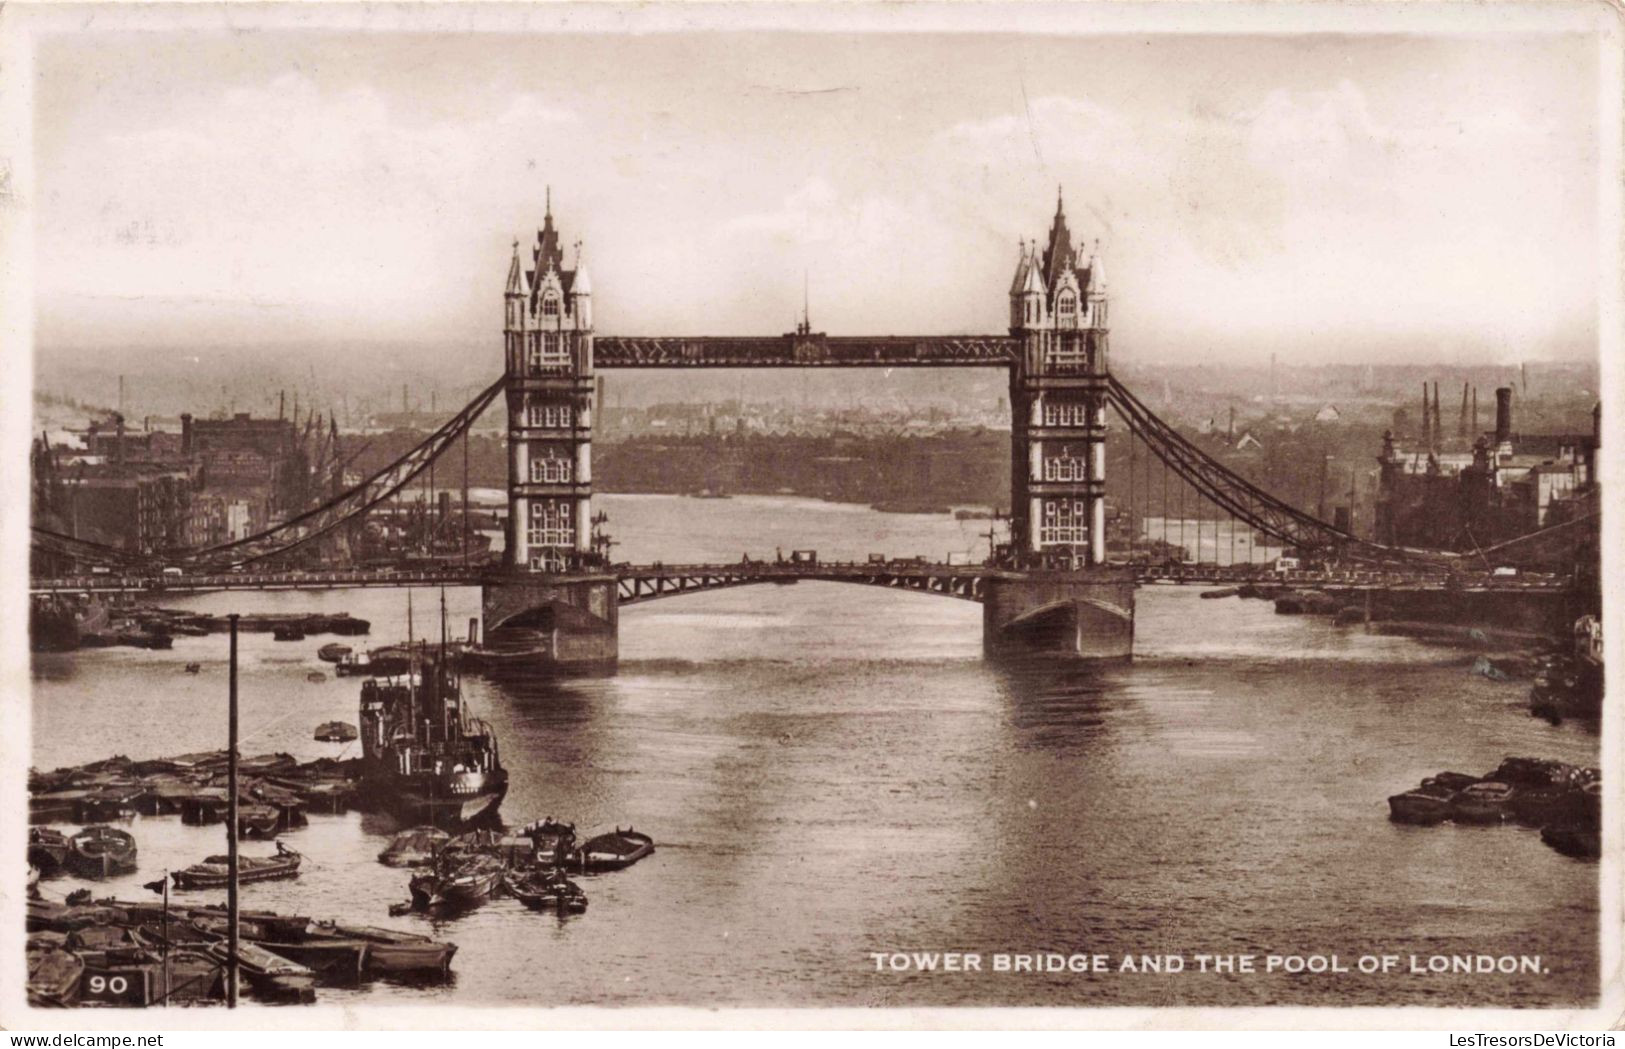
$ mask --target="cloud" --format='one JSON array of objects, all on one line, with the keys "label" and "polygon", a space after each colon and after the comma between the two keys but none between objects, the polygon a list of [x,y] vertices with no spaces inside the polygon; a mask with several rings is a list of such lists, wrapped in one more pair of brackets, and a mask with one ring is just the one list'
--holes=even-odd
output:
[{"label": "cloud", "polygon": [[258,335],[293,323],[400,339],[493,333],[509,236],[537,226],[547,184],[567,240],[589,241],[601,322],[623,331],[785,331],[799,312],[803,270],[810,274],[815,322],[839,332],[1000,330],[1016,239],[1045,233],[1059,183],[1078,240],[1102,239],[1112,273],[1118,348],[1240,345],[1452,327],[1537,343],[1595,312],[1593,134],[1584,119],[1508,90],[1487,98],[1447,65],[1396,88],[1393,76],[1358,67],[1333,79],[1306,58],[1295,76],[1286,61],[1247,81],[1221,62],[1207,79],[1117,60],[1140,80],[1121,88],[1111,69],[1049,76],[1041,90],[923,75],[901,84],[851,58],[839,74],[857,89],[812,99],[739,89],[773,56],[765,43],[747,60],[695,44],[646,84],[636,68],[607,83],[568,67],[499,78],[500,56],[474,76],[467,65],[338,76],[310,62],[183,91],[143,72],[130,95],[90,92],[46,132],[36,276],[45,328],[119,332],[133,313],[219,314],[209,333]]}]

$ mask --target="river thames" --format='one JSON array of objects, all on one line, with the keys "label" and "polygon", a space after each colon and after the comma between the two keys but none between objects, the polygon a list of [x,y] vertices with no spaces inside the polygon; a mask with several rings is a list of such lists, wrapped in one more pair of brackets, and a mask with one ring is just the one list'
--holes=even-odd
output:
[{"label": "river thames", "polygon": [[[829,583],[731,589],[632,606],[621,613],[619,673],[594,679],[501,686],[470,676],[464,695],[496,729],[513,782],[501,812],[510,824],[552,814],[589,832],[630,824],[655,836],[656,855],[624,872],[582,879],[591,908],[563,921],[499,899],[450,922],[385,915],[406,894],[406,873],[375,862],[392,828],[381,816],[318,816],[283,839],[308,858],[299,879],[244,887],[244,905],[427,931],[460,944],[449,989],[384,984],[321,992],[324,1003],[811,1005],[1467,1004],[1537,1006],[1589,1003],[1597,982],[1598,866],[1559,856],[1527,828],[1408,827],[1389,823],[1385,798],[1444,768],[1483,774],[1511,753],[1598,764],[1598,737],[1580,724],[1549,725],[1527,715],[1527,686],[1472,675],[1473,653],[1275,613],[1268,601],[1201,600],[1194,588],[1141,588],[1133,665],[1019,673],[982,662],[980,607],[960,600]],[[42,769],[120,754],[146,758],[224,746],[227,644],[221,636],[176,639],[172,651],[104,649],[34,657],[33,764]],[[610,496],[595,501],[609,513],[617,561],[728,560],[812,547],[823,557],[983,555],[986,524],[789,498]],[[1214,973],[1015,972],[877,972],[872,952],[1200,954],[1337,956],[1349,968],[1360,955],[1539,955],[1540,972]],[[288,644],[250,633],[242,638],[242,751],[332,757],[345,748],[311,741],[318,722],[357,719],[354,679],[306,680],[325,636]],[[372,621],[372,645],[405,638],[406,593],[365,591],[204,595],[161,603],[214,611],[347,611]],[[186,827],[173,817],[134,820],[141,870],[106,884],[112,895],[152,897],[139,884],[221,850],[220,829]],[[453,637],[479,612],[477,589],[446,592]],[[438,592],[420,588],[412,596],[419,635],[437,635]],[[56,896],[77,884],[60,878],[42,886]]]}]

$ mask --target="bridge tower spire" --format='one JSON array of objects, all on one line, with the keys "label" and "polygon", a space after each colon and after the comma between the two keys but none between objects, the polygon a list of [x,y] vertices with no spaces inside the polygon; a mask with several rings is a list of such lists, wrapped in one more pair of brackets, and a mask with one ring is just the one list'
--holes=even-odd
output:
[{"label": "bridge tower spire", "polygon": [[1056,213],[1042,254],[1036,242],[1022,250],[1010,292],[1011,334],[1021,339],[1021,349],[1011,373],[1012,445],[1012,555],[1019,564],[1036,567],[1075,568],[1106,563],[1104,495],[1106,386],[1108,374],[1105,282],[1098,246],[1087,262],[1075,251],[1059,192]]}]

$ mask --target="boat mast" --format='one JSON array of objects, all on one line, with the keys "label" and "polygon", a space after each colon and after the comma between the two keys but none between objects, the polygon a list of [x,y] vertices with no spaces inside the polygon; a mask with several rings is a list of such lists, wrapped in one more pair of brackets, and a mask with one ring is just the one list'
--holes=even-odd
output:
[{"label": "boat mast", "polygon": [[417,686],[416,679],[421,677],[419,672],[412,609],[412,589],[408,587],[407,623],[408,627],[408,656],[409,660],[407,685],[409,705],[409,725],[413,738],[417,736],[418,729],[417,720]]},{"label": "boat mast", "polygon": [[[227,954],[227,1008],[233,1008],[237,1006],[240,962],[239,955],[239,867],[238,844],[239,829],[238,724],[238,635],[239,615],[231,612],[228,616],[230,635],[229,646],[228,729],[228,807],[227,822],[228,856],[227,909],[228,931]],[[165,934],[167,940],[168,930],[166,914]]]}]

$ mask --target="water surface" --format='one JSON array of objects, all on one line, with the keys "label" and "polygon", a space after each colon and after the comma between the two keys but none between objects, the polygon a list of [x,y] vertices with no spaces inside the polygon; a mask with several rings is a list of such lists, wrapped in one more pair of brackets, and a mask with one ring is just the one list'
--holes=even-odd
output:
[{"label": "water surface", "polygon": [[[1202,601],[1192,589],[1141,589],[1134,664],[1102,670],[999,670],[981,661],[980,606],[958,600],[828,582],[722,590],[624,609],[619,673],[607,678],[506,687],[470,678],[469,702],[496,727],[513,782],[502,812],[511,823],[551,814],[590,830],[631,824],[656,836],[658,853],[630,870],[586,879],[589,912],[563,921],[499,900],[433,930],[461,945],[447,990],[386,985],[322,993],[324,1001],[454,1000],[472,1004],[1499,1004],[1532,1006],[1589,1002],[1596,984],[1597,867],[1556,855],[1529,829],[1396,826],[1387,821],[1385,796],[1443,768],[1482,773],[1511,753],[1597,763],[1595,735],[1527,717],[1524,687],[1471,676],[1472,654],[1276,614],[1266,602]],[[35,659],[34,763],[43,769],[123,753],[139,759],[224,745],[226,639],[182,637],[168,653],[109,648]],[[823,557],[982,555],[986,522],[887,513],[798,499],[603,496],[625,560],[730,559],[814,546]],[[1548,973],[1516,976],[876,973],[869,951],[1308,954],[1540,954]],[[245,886],[245,905],[426,929],[424,917],[387,918],[386,905],[406,897],[404,873],[373,862],[392,829],[386,818],[321,815],[284,839],[309,858],[297,881]],[[344,748],[310,740],[318,722],[356,719],[354,680],[305,681],[323,637],[282,644],[255,633],[242,639],[243,751],[335,755]],[[406,597],[400,590],[205,595],[169,603],[218,611],[345,610],[372,620],[376,643],[404,637]],[[119,895],[142,894],[139,883],[220,850],[221,832],[165,818],[135,820],[142,869],[112,885]],[[476,589],[447,591],[453,635],[479,610]],[[438,592],[414,591],[415,626],[425,634]]]}]

